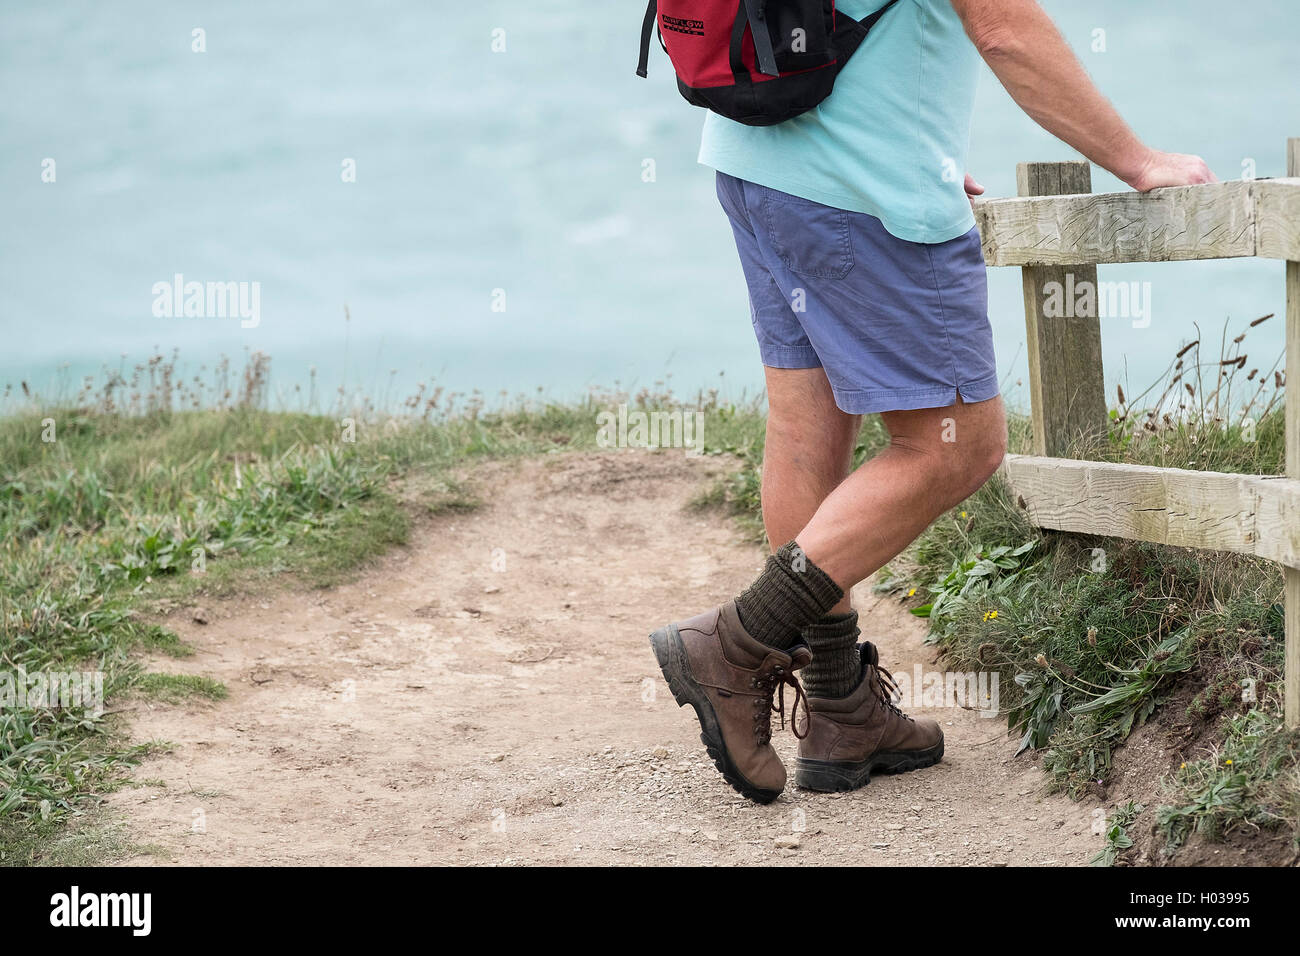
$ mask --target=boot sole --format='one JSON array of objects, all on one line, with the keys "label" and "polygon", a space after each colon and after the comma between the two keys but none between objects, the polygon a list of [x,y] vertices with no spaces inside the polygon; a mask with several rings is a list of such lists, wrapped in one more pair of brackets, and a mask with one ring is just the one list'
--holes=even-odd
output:
[{"label": "boot sole", "polygon": [[777,798],[781,791],[761,788],[754,785],[738,770],[725,745],[714,707],[701,686],[692,677],[682,641],[675,624],[652,632],[650,642],[664,677],[679,707],[689,704],[693,707],[701,727],[701,739],[716,768],[731,787],[748,799],[761,804],[768,804]]},{"label": "boot sole", "polygon": [[872,773],[895,774],[932,766],[940,761],[944,752],[944,742],[942,738],[934,747],[919,751],[887,751],[879,752],[860,762],[814,760],[806,758],[796,758],[795,784],[800,788],[820,792],[845,792],[858,789],[869,784]]}]

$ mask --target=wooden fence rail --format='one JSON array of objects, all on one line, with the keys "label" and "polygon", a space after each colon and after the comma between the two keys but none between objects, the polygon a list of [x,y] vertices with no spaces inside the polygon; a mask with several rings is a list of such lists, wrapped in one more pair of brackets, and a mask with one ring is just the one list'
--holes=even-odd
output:
[{"label": "wooden fence rail", "polygon": [[[1001,472],[1034,524],[1043,528],[1254,555],[1283,566],[1285,594],[1285,714],[1288,727],[1300,727],[1300,138],[1288,142],[1287,178],[1161,189],[1148,193],[1092,194],[1088,163],[1024,163],[1018,169],[1019,198],[989,200],[976,205],[987,265],[1022,267],[1034,441],[1033,456],[1008,455]],[[1108,426],[1098,315],[1059,317],[1045,307],[1051,283],[1096,284],[1097,264],[1232,258],[1259,257],[1286,261],[1286,477],[1227,474],[1077,460],[1063,457],[1070,449],[1086,451]]]}]

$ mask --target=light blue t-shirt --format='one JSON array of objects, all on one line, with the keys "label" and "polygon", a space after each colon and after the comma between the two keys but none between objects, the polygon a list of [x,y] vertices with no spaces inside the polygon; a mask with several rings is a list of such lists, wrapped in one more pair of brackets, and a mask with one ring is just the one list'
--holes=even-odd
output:
[{"label": "light blue t-shirt", "polygon": [[[914,242],[938,243],[963,235],[975,225],[963,186],[980,57],[948,0],[900,0],[880,21],[839,74],[832,95],[814,110],[772,127],[750,127],[709,112],[705,123],[699,162],[730,175],[823,204],[877,216],[892,235]],[[883,6],[883,0],[839,0],[837,14],[861,19]]]}]

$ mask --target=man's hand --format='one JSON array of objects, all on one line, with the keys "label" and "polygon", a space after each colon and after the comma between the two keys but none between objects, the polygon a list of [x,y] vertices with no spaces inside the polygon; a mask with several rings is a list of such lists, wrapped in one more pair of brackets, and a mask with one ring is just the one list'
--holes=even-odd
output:
[{"label": "man's hand", "polygon": [[1174,153],[1168,153],[1152,150],[1149,159],[1136,177],[1128,182],[1131,187],[1142,192],[1165,186],[1195,185],[1219,182],[1200,156]]},{"label": "man's hand", "polygon": [[970,174],[966,174],[964,185],[965,192],[968,197],[972,210],[974,210],[974,198],[981,195],[985,192],[985,187],[978,183]]},{"label": "man's hand", "polygon": [[952,6],[981,55],[1018,105],[1039,125],[1134,188],[1143,191],[1165,186],[1190,185],[1217,181],[1200,157],[1159,152],[1144,145],[1092,82],[1076,56],[1036,0],[951,0]]}]

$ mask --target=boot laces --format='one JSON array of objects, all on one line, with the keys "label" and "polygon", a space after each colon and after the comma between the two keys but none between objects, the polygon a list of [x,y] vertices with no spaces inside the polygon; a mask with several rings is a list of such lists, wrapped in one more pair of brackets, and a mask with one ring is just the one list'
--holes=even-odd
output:
[{"label": "boot laces", "polygon": [[797,715],[802,702],[806,726],[809,714],[806,695],[797,678],[783,666],[777,665],[766,673],[751,679],[751,686],[761,691],[762,695],[754,700],[755,713],[754,720],[755,737],[760,744],[767,744],[771,738],[771,716],[774,712],[780,716],[782,730],[785,726],[784,690],[787,685],[793,688],[794,698],[790,713],[791,727],[796,738],[803,739],[808,733],[807,725],[800,733]]},{"label": "boot laces", "polygon": [[911,722],[912,717],[899,709],[898,704],[902,698],[901,692],[890,672],[884,667],[878,665],[874,667],[875,672],[874,687],[880,701],[895,714]]}]

